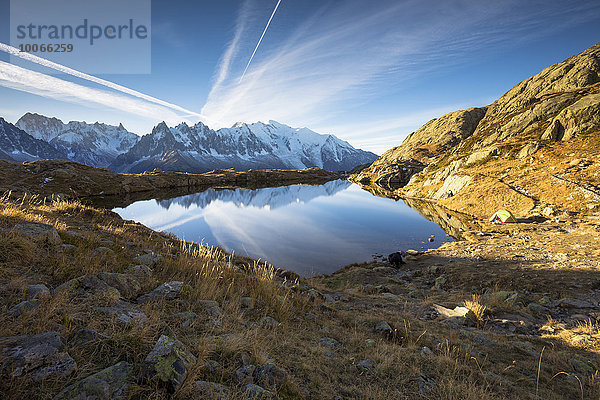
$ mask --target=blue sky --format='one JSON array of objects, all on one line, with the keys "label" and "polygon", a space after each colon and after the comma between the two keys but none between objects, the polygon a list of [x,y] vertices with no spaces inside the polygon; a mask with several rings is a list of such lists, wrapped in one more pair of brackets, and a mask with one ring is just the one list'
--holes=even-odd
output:
[{"label": "blue sky", "polygon": [[[169,103],[163,107],[83,79],[53,72],[51,77],[75,84],[62,87],[59,93],[45,81],[35,82],[39,75],[31,76],[27,87],[10,81],[6,76],[8,56],[0,51],[0,115],[13,123],[24,113],[30,111],[69,120],[99,121],[114,124],[122,123],[137,134],[147,134],[159,121],[166,120],[171,126],[182,121],[195,122],[202,118],[211,127],[229,126],[238,121],[249,122],[275,120],[296,127],[308,127],[320,133],[332,133],[358,147],[380,153],[400,143],[405,136],[430,119],[458,109],[489,104],[517,83],[550,65],[582,51],[600,41],[600,5],[599,1],[528,1],[516,0],[486,1],[380,0],[282,1],[244,79],[240,83],[240,77],[277,2],[269,0],[171,1],[153,0],[152,5],[152,62],[150,74],[100,75],[95,76]],[[0,43],[9,43],[9,0],[0,0]],[[188,115],[180,109],[192,110],[197,115]]]}]

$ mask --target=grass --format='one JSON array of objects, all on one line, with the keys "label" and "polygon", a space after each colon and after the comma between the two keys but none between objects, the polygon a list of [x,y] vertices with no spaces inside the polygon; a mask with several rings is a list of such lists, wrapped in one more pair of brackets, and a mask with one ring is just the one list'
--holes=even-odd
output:
[{"label": "grass", "polygon": [[[142,370],[143,360],[162,334],[175,335],[198,358],[183,385],[174,397],[178,399],[199,399],[194,382],[200,380],[221,383],[231,388],[229,399],[244,399],[244,394],[234,380],[235,371],[245,360],[257,366],[271,361],[289,373],[277,393],[278,398],[291,399],[344,397],[354,399],[503,399],[526,398],[537,389],[545,399],[579,398],[583,387],[585,395],[600,395],[597,383],[579,375],[583,385],[573,382],[569,356],[560,352],[570,348],[565,336],[554,336],[556,348],[546,348],[537,383],[539,352],[545,344],[533,341],[534,356],[514,349],[511,341],[491,335],[497,344],[493,352],[440,322],[419,319],[415,311],[439,299],[439,293],[423,301],[410,299],[405,292],[396,292],[402,300],[392,307],[377,291],[362,290],[362,284],[389,285],[367,263],[330,276],[310,280],[319,292],[341,291],[351,296],[352,301],[323,305],[323,299],[293,288],[299,277],[267,264],[229,254],[220,249],[181,241],[176,237],[155,232],[140,225],[125,222],[111,212],[64,200],[45,201],[29,196],[25,199],[0,199],[0,228],[8,232],[0,238],[0,337],[58,331],[66,341],[65,350],[78,362],[77,372],[67,379],[50,379],[37,385],[25,378],[1,379],[0,392],[7,399],[50,399],[64,387],[120,361],[132,363],[136,374]],[[140,281],[142,294],[164,282],[183,281],[184,286],[179,299],[149,302],[138,307],[149,317],[143,325],[123,326],[95,308],[114,304],[116,299],[100,295],[83,297],[61,293],[41,300],[40,306],[14,319],[4,312],[24,300],[27,284],[43,283],[52,288],[82,275],[103,272],[125,273],[132,259],[146,250],[151,250],[164,256],[153,268],[152,276]],[[28,221],[48,223],[56,227],[64,243],[76,246],[73,251],[63,251],[23,236],[11,229],[14,225]],[[465,291],[452,294],[456,301],[469,297],[465,305],[475,314],[478,328],[485,328],[488,310],[501,306],[514,307],[492,297],[465,296]],[[165,399],[172,396],[161,386],[135,381],[132,391],[133,398]],[[108,338],[79,345],[68,339],[81,328],[95,330]],[[391,338],[374,333],[375,323],[386,320],[397,332]],[[202,300],[216,300],[222,309],[222,316],[214,317],[207,313]],[[195,312],[199,317],[186,327],[172,316],[184,312]],[[281,324],[273,327],[262,327],[256,323],[265,316],[274,318]],[[340,345],[330,348],[318,342],[323,337],[334,338]],[[99,256],[93,251],[100,245],[109,247],[114,253]],[[363,360],[372,360],[373,368],[365,371],[357,366]],[[242,296],[256,299],[249,309],[242,306]],[[597,326],[582,325],[579,331],[597,333]],[[570,374],[552,377],[563,370]]]}]

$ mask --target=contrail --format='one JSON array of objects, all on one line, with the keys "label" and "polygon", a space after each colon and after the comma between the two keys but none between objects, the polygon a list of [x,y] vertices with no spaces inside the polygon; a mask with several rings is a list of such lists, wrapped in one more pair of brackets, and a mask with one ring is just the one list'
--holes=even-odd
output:
[{"label": "contrail", "polygon": [[275,8],[272,13],[264,30],[260,38],[244,71],[239,81],[240,84],[242,81],[260,45],[266,33],[275,14],[282,0],[278,0],[278,1]]},{"label": "contrail", "polygon": [[143,99],[152,103],[158,104],[171,109],[179,111],[189,116],[195,116],[206,120],[205,116],[201,114],[184,108],[179,106],[159,99],[117,84],[70,68],[43,58],[24,52],[22,52],[18,49],[9,45],[0,42],[0,51],[5,52],[11,55],[19,57],[26,60],[61,72],[70,75],[95,83],[129,95]]}]

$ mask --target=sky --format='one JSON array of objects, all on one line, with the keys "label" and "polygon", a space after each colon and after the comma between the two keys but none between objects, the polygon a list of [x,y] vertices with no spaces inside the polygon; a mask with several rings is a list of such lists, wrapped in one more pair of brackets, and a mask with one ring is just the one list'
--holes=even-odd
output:
[{"label": "sky", "polygon": [[[79,69],[77,76],[27,62],[11,66],[9,56],[0,50],[0,116],[13,123],[27,111],[63,119],[124,125],[129,130],[141,135],[149,133],[155,125],[164,120],[170,125],[203,121],[213,128],[227,127],[237,122],[276,121],[295,127],[307,127],[317,132],[333,134],[357,147],[379,154],[401,143],[404,138],[429,120],[455,110],[489,104],[520,81],[593,45],[600,40],[600,5],[599,1],[501,0],[492,2],[475,0],[379,0],[374,2],[363,0],[281,0],[274,15],[278,0],[226,0],[212,1],[152,0],[150,73],[104,74]],[[0,44],[10,44],[10,0],[0,0]],[[267,32],[264,28],[272,15]]]}]

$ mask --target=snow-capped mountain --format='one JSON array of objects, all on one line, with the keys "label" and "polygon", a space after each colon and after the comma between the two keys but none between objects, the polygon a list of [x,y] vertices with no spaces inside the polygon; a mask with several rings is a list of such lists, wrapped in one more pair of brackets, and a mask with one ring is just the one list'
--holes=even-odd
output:
[{"label": "snow-capped mountain", "polygon": [[235,168],[239,170],[280,168],[285,169],[302,169],[312,167],[318,167],[334,171],[349,170],[358,165],[372,162],[377,158],[375,154],[356,149],[348,143],[330,135],[322,135],[305,128],[297,129],[272,121],[267,124],[261,122],[252,124],[239,123],[230,128],[225,128],[214,131],[202,123],[191,126],[184,123],[170,128],[164,122],[156,126],[151,133],[143,137],[126,153],[118,157],[109,167],[115,171],[137,173],[158,168],[165,170],[201,173],[218,168]]},{"label": "snow-capped mountain", "polygon": [[316,198],[324,196],[329,197],[351,186],[351,182],[344,180],[337,180],[328,182],[322,185],[313,186],[309,185],[295,185],[272,188],[266,188],[255,190],[247,189],[219,190],[209,189],[203,192],[166,200],[156,201],[159,205],[167,210],[175,204],[179,205],[187,209],[193,206],[200,208],[206,208],[212,203],[219,201],[226,203],[232,203],[238,207],[250,207],[261,208],[268,207],[273,210],[294,203],[300,202],[307,203]]},{"label": "snow-capped mountain", "polygon": [[106,167],[112,163],[117,156],[126,152],[138,142],[139,136],[127,131],[122,125],[114,126],[98,123],[91,124],[73,121],[66,124],[56,118],[51,118],[31,113],[26,113],[15,125],[36,138],[49,143],[57,149],[65,153],[70,160],[98,167]]},{"label": "snow-capped mountain", "polygon": [[14,125],[6,121],[0,117],[0,159],[22,162],[25,161],[32,161],[42,159],[67,159],[66,154],[44,141],[36,139]]}]

